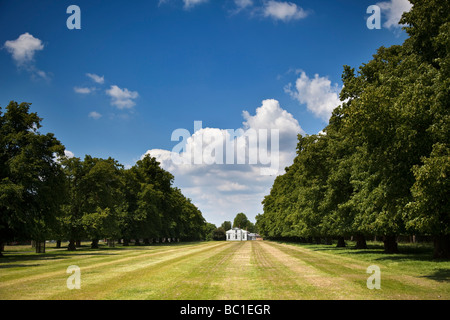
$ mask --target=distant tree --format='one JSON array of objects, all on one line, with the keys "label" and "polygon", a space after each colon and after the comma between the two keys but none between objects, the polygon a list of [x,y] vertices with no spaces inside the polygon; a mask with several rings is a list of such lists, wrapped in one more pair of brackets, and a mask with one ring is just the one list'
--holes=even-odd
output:
[{"label": "distant tree", "polygon": [[231,221],[224,221],[221,226],[225,231],[227,231],[231,229],[232,227]]},{"label": "distant tree", "polygon": [[254,225],[247,217],[244,213],[238,213],[235,218],[233,222],[233,227],[238,228],[244,229],[250,232],[253,232],[254,230]]},{"label": "distant tree", "polygon": [[183,195],[180,189],[172,186],[174,176],[160,167],[160,163],[153,157],[147,155],[132,167],[123,172],[125,204],[123,206],[124,213],[121,218],[121,227],[125,245],[128,245],[130,239],[144,239],[145,242],[162,238],[177,238],[183,240],[199,240],[206,237],[204,227],[205,222],[200,210],[193,204],[191,200]]},{"label": "distant tree", "polygon": [[217,241],[221,241],[226,240],[226,232],[223,227],[218,227],[218,228],[214,230],[213,235],[213,240]]},{"label": "distant tree", "polygon": [[204,237],[204,238],[206,241],[210,241],[214,239],[214,233],[217,228],[216,225],[215,225],[211,223],[205,223],[203,227]]}]

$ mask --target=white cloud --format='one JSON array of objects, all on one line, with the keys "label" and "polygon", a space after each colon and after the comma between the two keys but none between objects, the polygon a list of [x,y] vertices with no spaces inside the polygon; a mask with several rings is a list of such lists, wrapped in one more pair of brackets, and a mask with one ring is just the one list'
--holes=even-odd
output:
[{"label": "white cloud", "polygon": [[389,28],[400,28],[403,26],[398,23],[404,12],[408,12],[412,8],[412,4],[407,0],[392,0],[384,2],[377,3],[377,4],[385,14],[387,19],[383,24],[384,27]]},{"label": "white cloud", "polygon": [[[243,120],[242,127],[231,131],[235,133],[242,131],[234,137],[236,152],[232,155],[233,162],[227,164],[227,156],[226,141],[231,138],[229,130],[218,128],[202,128],[196,131],[186,139],[186,144],[181,155],[187,161],[183,164],[178,164],[173,161],[174,151],[155,149],[146,151],[160,162],[162,167],[175,175],[175,183],[201,210],[207,221],[220,225],[224,220],[232,220],[238,212],[244,212],[252,220],[256,214],[262,213],[261,202],[264,196],[268,194],[276,175],[261,175],[261,168],[269,166],[260,163],[254,164],[249,163],[249,156],[260,150],[265,151],[266,146],[260,143],[256,146],[249,144],[245,135],[252,130],[269,129],[277,129],[279,133],[279,174],[283,172],[285,167],[291,165],[296,154],[297,134],[304,133],[298,122],[292,115],[282,108],[277,100],[270,99],[264,100],[253,115],[246,111],[242,112]],[[204,163],[196,164],[191,156],[199,149],[203,155],[215,156],[212,151],[220,149],[224,151],[222,164],[215,162],[211,164]],[[246,151],[243,157],[238,156],[242,146]],[[243,160],[243,164],[238,164],[238,159]],[[267,149],[271,151],[268,144]]]},{"label": "white cloud", "polygon": [[6,41],[4,45],[7,51],[11,53],[14,60],[20,65],[22,65],[30,62],[33,60],[35,52],[45,49],[40,39],[36,38],[27,32],[21,35],[15,40],[10,40]]},{"label": "white cloud", "polygon": [[209,0],[183,0],[184,4],[184,8],[187,9],[189,9],[199,4],[207,2]]},{"label": "white cloud", "polygon": [[86,72],[86,76],[87,76],[93,80],[95,82],[99,84],[103,84],[104,82],[104,76],[101,76],[101,77],[95,74],[87,73]]},{"label": "white cloud", "polygon": [[129,109],[136,105],[134,100],[138,98],[139,95],[137,91],[130,91],[126,88],[122,89],[120,88],[116,85],[111,85],[110,89],[106,90],[106,94],[110,96],[111,98],[111,104],[115,106],[119,109]]},{"label": "white cloud", "polygon": [[234,2],[236,6],[238,9],[239,10],[249,7],[253,5],[253,0],[234,0]]},{"label": "white cloud", "polygon": [[97,120],[103,116],[99,113],[95,111],[93,111],[89,113],[88,116],[88,117],[93,119],[96,120]]},{"label": "white cloud", "polygon": [[87,94],[91,93],[97,89],[93,87],[74,87],[74,91],[77,93],[82,94]]},{"label": "white cloud", "polygon": [[246,185],[236,182],[228,182],[230,183],[220,185],[216,188],[220,191],[223,192],[245,191],[250,189],[251,188],[247,185]]},{"label": "white cloud", "polygon": [[298,6],[294,3],[288,2],[282,2],[272,0],[264,2],[263,13],[264,17],[269,17],[275,20],[281,20],[286,22],[292,20],[296,20],[304,18],[308,15],[306,11],[302,8]]},{"label": "white cloud", "polygon": [[262,129],[279,129],[281,133],[289,134],[290,132],[297,131],[301,130],[301,129],[296,119],[289,113],[285,110],[281,108],[279,102],[274,99],[268,99],[263,101],[261,106],[256,109],[256,113],[253,117],[248,111],[243,111],[243,116],[245,120],[243,123],[245,128]]},{"label": "white cloud", "polygon": [[23,69],[29,72],[33,78],[38,78],[49,79],[48,73],[38,69],[34,64],[34,56],[36,52],[44,49],[44,46],[41,40],[26,32],[18,37],[16,40],[9,40],[4,43],[4,48],[11,54],[13,59],[19,68]]},{"label": "white cloud", "polygon": [[74,157],[74,153],[68,150],[65,150],[64,153],[67,158],[72,158]]},{"label": "white cloud", "polygon": [[336,84],[332,85],[330,80],[326,77],[320,77],[317,73],[312,79],[307,76],[305,72],[301,71],[300,77],[296,81],[294,90],[290,82],[285,88],[285,91],[302,104],[306,104],[307,109],[315,115],[326,121],[328,121],[334,109],[341,104],[339,97],[339,93],[342,89]]}]

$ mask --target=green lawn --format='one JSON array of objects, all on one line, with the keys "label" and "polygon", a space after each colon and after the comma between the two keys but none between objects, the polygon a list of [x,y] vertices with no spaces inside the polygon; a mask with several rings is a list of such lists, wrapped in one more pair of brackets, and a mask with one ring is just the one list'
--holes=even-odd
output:
[{"label": "green lawn", "polygon": [[[133,246],[125,247],[119,245],[114,248],[103,246],[98,250],[91,250],[87,244],[75,252],[69,252],[65,248],[57,249],[49,245],[45,254],[35,254],[29,246],[7,246],[4,253],[5,257],[0,259],[0,299],[157,299],[172,300],[211,299],[215,300],[252,299],[284,300],[300,299],[450,299],[450,261],[433,261],[430,247],[425,245],[401,245],[402,254],[385,255],[380,244],[371,242],[367,251],[323,245],[309,245],[289,244],[265,241],[250,241],[245,242],[204,242],[167,244],[137,247]],[[366,270],[369,265],[379,266],[381,273],[381,289],[368,290],[366,282],[369,275]],[[68,290],[66,282],[69,276],[66,271],[70,265],[77,265],[81,271],[81,289]]]}]

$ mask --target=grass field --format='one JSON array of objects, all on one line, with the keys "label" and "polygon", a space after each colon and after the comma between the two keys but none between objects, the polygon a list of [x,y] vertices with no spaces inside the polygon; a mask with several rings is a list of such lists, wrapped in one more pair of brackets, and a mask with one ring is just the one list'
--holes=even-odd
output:
[{"label": "grass field", "polygon": [[[308,245],[288,244],[265,241],[249,241],[245,242],[212,242],[182,243],[135,247],[136,246],[110,248],[103,246],[98,250],[91,250],[87,244],[75,252],[68,252],[65,248],[57,249],[48,246],[46,254],[35,254],[29,246],[5,246],[5,257],[0,259],[0,299],[106,299],[223,300],[248,299],[252,300],[343,299],[450,299],[450,261],[433,261],[428,247],[416,246],[399,247],[406,253],[391,255],[384,254],[380,245],[373,242],[368,250],[359,250],[322,245]],[[66,282],[69,276],[66,271],[70,265],[77,265],[81,271],[81,289],[68,290]],[[381,272],[381,289],[368,289],[366,283],[369,275],[366,270],[369,265],[377,265]]]}]

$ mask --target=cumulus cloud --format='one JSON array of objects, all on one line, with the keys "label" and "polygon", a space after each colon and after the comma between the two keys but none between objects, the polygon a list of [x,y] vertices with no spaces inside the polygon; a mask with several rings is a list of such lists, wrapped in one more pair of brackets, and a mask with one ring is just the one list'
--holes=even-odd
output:
[{"label": "cumulus cloud", "polygon": [[36,38],[27,32],[21,35],[15,40],[10,40],[6,41],[4,45],[8,52],[12,54],[13,59],[20,65],[30,63],[33,59],[36,51],[44,50],[44,46],[40,39]]},{"label": "cumulus cloud", "polygon": [[11,54],[13,59],[19,68],[24,69],[31,73],[33,77],[39,77],[44,79],[48,79],[48,74],[41,70],[37,69],[34,63],[34,57],[36,52],[44,49],[44,46],[41,40],[26,32],[14,40],[7,40],[4,44],[4,48]]},{"label": "cumulus cloud", "polygon": [[[304,132],[297,121],[292,115],[282,108],[277,100],[269,99],[263,101],[261,106],[257,108],[254,114],[243,111],[243,120],[241,128],[231,129],[200,127],[195,128],[193,133],[186,129],[180,130],[188,132],[181,150],[150,149],[145,153],[154,157],[160,162],[162,167],[174,174],[175,178],[175,183],[202,211],[207,220],[213,223],[220,224],[225,220],[232,220],[238,212],[245,212],[250,219],[262,210],[261,202],[263,198],[269,191],[277,174],[281,174],[286,166],[291,165],[296,153],[297,134]],[[272,163],[261,163],[259,156],[265,153],[272,160],[274,138],[270,133],[272,129],[279,133],[277,140],[279,148],[276,153],[279,169],[271,175],[262,174],[262,169],[270,167]],[[268,143],[261,143],[261,138],[256,145],[251,143],[251,133],[267,130]],[[199,153],[204,157],[195,163],[195,155]],[[183,158],[184,162],[173,161],[176,156]],[[227,147],[227,143],[232,141],[233,150]],[[252,164],[252,158],[259,160]]]},{"label": "cumulus cloud", "polygon": [[286,22],[292,20],[296,20],[304,18],[308,15],[306,11],[302,8],[298,6],[294,3],[288,2],[283,2],[271,0],[265,2],[263,8],[263,14],[265,17],[269,17],[275,20],[280,20]]},{"label": "cumulus cloud", "polygon": [[383,24],[384,27],[392,29],[393,28],[401,28],[402,26],[399,22],[404,12],[408,12],[412,8],[412,4],[407,0],[391,0],[389,1],[381,2],[377,4],[385,15],[387,20]]},{"label": "cumulus cloud", "polygon": [[301,71],[300,77],[296,80],[295,87],[290,83],[285,87],[285,91],[302,104],[306,104],[307,109],[315,115],[323,120],[328,121],[334,108],[335,108],[341,104],[339,97],[339,93],[342,89],[336,84],[332,85],[330,80],[326,77],[321,77],[316,73],[313,78],[309,78],[305,72]]},{"label": "cumulus cloud", "polygon": [[86,72],[86,76],[87,76],[92,79],[95,83],[102,84],[104,83],[104,76],[99,76],[95,74],[87,73]]},{"label": "cumulus cloud", "polygon": [[116,85],[111,85],[110,89],[106,90],[106,94],[111,97],[111,104],[115,106],[119,109],[129,109],[135,106],[135,102],[134,100],[138,98],[139,95],[137,91],[130,91],[126,88],[122,89]]}]

